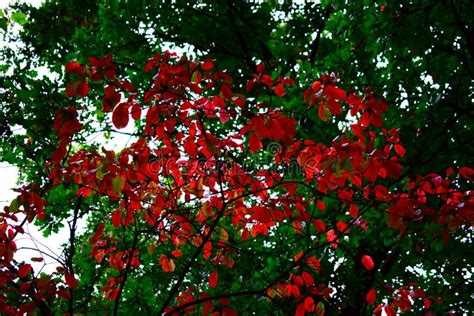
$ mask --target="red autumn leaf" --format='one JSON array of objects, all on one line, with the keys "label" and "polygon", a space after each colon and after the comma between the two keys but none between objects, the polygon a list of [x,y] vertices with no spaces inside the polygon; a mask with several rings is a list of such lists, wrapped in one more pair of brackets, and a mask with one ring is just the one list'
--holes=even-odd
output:
[{"label": "red autumn leaf", "polygon": [[256,79],[250,79],[252,80],[248,80],[246,84],[246,91],[249,92],[253,89],[256,83]]},{"label": "red autumn leaf", "polygon": [[33,257],[32,256],[31,261],[36,262],[42,262],[44,259],[41,257]]},{"label": "red autumn leaf", "polygon": [[[18,233],[22,234],[26,233],[25,232],[22,226],[16,226],[15,229]],[[0,227],[0,234],[2,234],[2,230]],[[5,221],[4,224],[6,225]],[[0,226],[1,228],[1,224]]]},{"label": "red autumn leaf", "polygon": [[362,179],[359,175],[353,174],[352,173],[351,179],[352,177],[352,182],[356,187],[361,188],[362,186]]},{"label": "red autumn leaf", "polygon": [[69,274],[65,274],[65,279],[66,283],[70,288],[75,289],[77,286],[78,282],[76,278],[73,275]]},{"label": "red autumn leaf", "polygon": [[193,138],[190,137],[184,141],[183,147],[188,155],[193,158],[194,158],[198,155],[199,151],[198,152],[198,147],[193,139]]},{"label": "red autumn leaf", "polygon": [[303,301],[302,303],[298,304],[295,314],[295,316],[304,316],[305,314],[305,305]]},{"label": "red autumn leaf", "polygon": [[313,277],[308,273],[306,272],[302,272],[301,276],[303,279],[306,285],[309,286],[313,285],[314,281]]},{"label": "red autumn leaf", "polygon": [[230,117],[229,113],[225,109],[221,109],[219,112],[219,119],[221,123],[225,123],[229,121]]},{"label": "red autumn leaf", "polygon": [[341,201],[346,202],[350,202],[352,201],[353,191],[351,190],[343,189],[345,190],[342,189],[338,190],[338,196]]},{"label": "red autumn leaf", "polygon": [[206,242],[206,243],[203,248],[203,256],[205,259],[209,259],[211,255],[212,251],[212,243],[210,242]]},{"label": "red autumn leaf", "polygon": [[316,306],[314,300],[311,296],[307,296],[304,301],[304,305],[305,309],[306,312],[310,313],[314,312]]},{"label": "red autumn leaf", "polygon": [[363,255],[361,261],[363,265],[366,270],[372,270],[374,267],[374,263],[372,259],[369,255]]},{"label": "red autumn leaf", "polygon": [[[325,312],[325,307],[324,303],[320,301],[316,306],[316,310],[315,311],[317,316],[324,316]],[[323,291],[323,295],[327,298],[328,298],[331,291],[329,288],[327,288]]]},{"label": "red autumn leaf", "polygon": [[293,86],[295,85],[295,81],[291,78],[289,77],[282,78],[280,77],[279,79],[280,83],[288,86]]},{"label": "red autumn leaf", "polygon": [[242,232],[241,237],[242,241],[246,241],[248,239],[249,233],[250,233],[248,229],[246,229],[246,228],[242,230]]},{"label": "red autumn leaf", "polygon": [[270,88],[273,87],[274,83],[274,82],[271,77],[272,76],[267,75],[263,75],[260,79],[261,82],[265,85]]},{"label": "red autumn leaf", "polygon": [[221,92],[224,98],[225,99],[229,99],[233,97],[233,93],[229,84],[223,84],[221,87]]},{"label": "red autumn leaf", "polygon": [[336,226],[341,233],[348,232],[349,232],[349,229],[346,227],[348,227],[346,223],[341,221],[338,221],[336,224]]},{"label": "red autumn leaf", "polygon": [[139,104],[135,103],[131,106],[130,112],[132,119],[137,120],[139,120],[141,117],[141,106]]},{"label": "red autumn leaf", "polygon": [[372,113],[370,116],[370,122],[374,127],[381,128],[383,126],[383,122],[382,117],[381,115]]},{"label": "red autumn leaf", "polygon": [[174,250],[170,253],[175,257],[180,257],[182,254],[183,253],[182,250],[178,249]]},{"label": "red autumn leaf", "polygon": [[[207,300],[209,301],[204,302],[204,305],[202,309],[202,315],[213,315],[210,313],[214,306],[211,300]],[[199,294],[204,295],[206,294],[201,294],[201,293]]]},{"label": "red autumn leaf", "polygon": [[209,71],[209,70],[213,69],[214,66],[212,60],[208,59],[205,59],[204,63],[202,64],[201,69],[205,71]]},{"label": "red autumn leaf", "polygon": [[431,306],[432,305],[432,301],[429,299],[424,299],[424,307],[425,309],[429,309]]},{"label": "red autumn leaf", "polygon": [[98,63],[98,67],[101,68],[107,78],[111,80],[115,79],[116,74],[115,71],[115,66],[112,62],[112,55],[106,55],[106,56],[99,60]]},{"label": "red autumn leaf", "polygon": [[319,200],[317,202],[317,208],[322,211],[325,211],[326,210],[326,206],[324,202],[325,201]]},{"label": "red autumn leaf", "polygon": [[103,100],[102,98],[102,100],[103,112],[107,112],[112,110],[120,101],[121,97],[120,93],[116,92],[115,87],[116,86],[110,85],[105,89]]},{"label": "red autumn leaf", "polygon": [[342,110],[342,108],[339,102],[338,102],[333,99],[327,99],[326,102],[326,106],[330,113],[334,115],[339,115],[343,113]]},{"label": "red autumn leaf", "polygon": [[164,272],[173,272],[175,269],[175,265],[173,259],[169,259],[166,255],[161,255],[159,259],[161,265]]},{"label": "red autumn leaf", "polygon": [[66,87],[65,96],[69,98],[77,95],[77,90],[78,82],[76,81],[71,82],[67,83]]},{"label": "red autumn leaf", "polygon": [[398,144],[394,144],[394,148],[398,155],[402,157],[406,154],[406,150],[405,149],[402,145]]},{"label": "red autumn leaf", "polygon": [[101,223],[96,229],[94,235],[89,239],[89,243],[91,244],[95,244],[99,239],[99,238],[102,234],[105,228],[105,224],[103,223]]},{"label": "red autumn leaf", "polygon": [[[384,308],[384,310],[387,316],[397,316],[397,312],[393,305],[386,305]],[[400,299],[399,303],[406,304],[408,304],[405,301],[401,300]],[[453,314],[452,316],[454,316]]]},{"label": "red autumn leaf", "polygon": [[201,86],[196,83],[191,83],[193,82],[189,83],[189,89],[191,89],[191,91],[195,93],[200,95],[202,94],[202,90]]},{"label": "red autumn leaf", "polygon": [[358,208],[355,204],[351,204],[350,206],[349,213],[352,218],[356,218],[357,217],[359,213],[359,209]]},{"label": "red autumn leaf", "polygon": [[326,238],[327,242],[331,243],[338,240],[336,239],[338,238],[336,234],[335,234],[333,229],[329,230],[326,234]]},{"label": "red autumn leaf", "polygon": [[316,231],[319,231],[317,232],[322,233],[326,231],[326,227],[323,221],[315,219],[313,222],[313,226],[315,227]]},{"label": "red autumn leaf", "polygon": [[145,68],[144,66],[144,71],[146,72],[150,72],[150,70],[156,67],[157,63],[155,59],[153,58],[154,59],[149,59],[146,63]]},{"label": "red autumn leaf", "polygon": [[319,105],[318,109],[318,113],[319,117],[322,121],[327,121],[331,119],[332,115],[328,108],[321,102]]},{"label": "red autumn leaf", "polygon": [[130,82],[126,81],[118,81],[117,84],[119,88],[123,91],[127,92],[131,92],[135,91],[135,88]]},{"label": "red autumn leaf", "polygon": [[58,297],[67,298],[65,299],[69,300],[71,299],[71,295],[70,295],[69,291],[65,290],[67,289],[61,288],[59,289],[58,289],[57,293]]},{"label": "red autumn leaf", "polygon": [[370,182],[374,182],[377,179],[378,175],[378,169],[375,164],[370,164],[367,168],[364,174],[364,175]]},{"label": "red autumn leaf", "polygon": [[375,188],[375,195],[378,200],[386,200],[389,195],[389,192],[387,188],[381,185],[376,185]]},{"label": "red autumn leaf", "polygon": [[262,143],[257,137],[255,133],[252,133],[249,138],[249,146],[251,153],[256,153],[259,149],[263,148],[263,144]]},{"label": "red autumn leaf", "polygon": [[311,86],[311,88],[313,91],[314,92],[318,92],[321,86],[321,82],[319,81],[314,81]]},{"label": "red autumn leaf", "polygon": [[323,90],[323,94],[331,98],[340,100],[344,100],[346,99],[346,95],[344,91],[342,89],[334,87],[335,86],[329,85],[325,85],[324,89]]},{"label": "red autumn leaf", "polygon": [[125,128],[128,124],[129,120],[128,105],[127,103],[119,103],[121,104],[117,105],[113,111],[112,116],[112,121],[116,128],[120,129]]},{"label": "red autumn leaf", "polygon": [[218,276],[217,272],[214,271],[210,273],[209,280],[209,284],[211,288],[215,288],[217,286],[218,282]]},{"label": "red autumn leaf", "polygon": [[234,104],[235,104],[241,108],[244,108],[246,100],[244,96],[237,96],[233,98],[233,100]]},{"label": "red autumn leaf", "polygon": [[294,256],[294,261],[297,262],[303,257],[304,253],[301,251],[300,250],[297,254],[297,255]]},{"label": "red autumn leaf", "polygon": [[367,294],[366,297],[366,302],[370,305],[374,305],[375,303],[376,295],[376,291],[373,287]]},{"label": "red autumn leaf", "polygon": [[114,211],[112,214],[111,220],[113,225],[113,226],[118,227],[120,225],[121,219],[121,212],[119,211]]},{"label": "red autumn leaf", "polygon": [[175,264],[173,260],[174,259],[169,259],[168,262],[168,272],[174,272],[175,268]]},{"label": "red autumn leaf", "polygon": [[89,86],[87,82],[88,81],[82,81],[78,84],[77,89],[78,96],[79,95],[83,97],[86,97],[88,94],[89,90]]},{"label": "red autumn leaf", "polygon": [[159,121],[159,110],[158,106],[151,106],[148,110],[146,116],[146,123],[150,125],[153,125],[158,123]]},{"label": "red autumn leaf", "polygon": [[29,264],[24,264],[20,266],[18,270],[18,277],[23,278],[27,277],[29,274],[31,270],[31,265]]},{"label": "red autumn leaf", "polygon": [[396,161],[398,161],[396,157],[392,157],[390,160],[386,161],[386,171],[389,177],[396,179],[398,179],[401,175],[403,168],[401,164]]},{"label": "red autumn leaf", "polygon": [[[92,65],[90,66],[97,67],[101,67],[101,62],[96,58],[92,56],[91,55],[88,59],[90,64]],[[112,55],[109,55],[105,57],[107,57],[110,56],[111,59],[111,56]]]},{"label": "red autumn leaf", "polygon": [[286,93],[284,86],[281,84],[279,84],[275,86],[275,94],[280,97],[284,96]]},{"label": "red autumn leaf", "polygon": [[65,70],[67,72],[75,73],[76,74],[83,75],[84,67],[85,66],[81,66],[78,62],[73,61],[71,62],[70,62],[66,65]]},{"label": "red autumn leaf", "polygon": [[468,167],[461,167],[459,170],[459,175],[465,179],[470,180],[474,180],[474,169],[472,169]]},{"label": "red autumn leaf", "polygon": [[316,271],[319,271],[321,267],[319,260],[313,257],[309,257],[306,262],[307,266]]},{"label": "red autumn leaf", "polygon": [[222,307],[222,311],[221,315],[224,316],[238,316],[239,314],[234,310],[228,307],[224,307],[223,309]]},{"label": "red autumn leaf", "polygon": [[[278,113],[273,115],[270,121],[270,125],[267,129],[267,123],[264,122],[263,130],[268,129],[269,133],[270,133],[270,137],[277,141],[282,141],[287,144],[290,144],[296,134],[296,120],[287,117]],[[262,131],[258,131],[258,132],[262,134]]]}]

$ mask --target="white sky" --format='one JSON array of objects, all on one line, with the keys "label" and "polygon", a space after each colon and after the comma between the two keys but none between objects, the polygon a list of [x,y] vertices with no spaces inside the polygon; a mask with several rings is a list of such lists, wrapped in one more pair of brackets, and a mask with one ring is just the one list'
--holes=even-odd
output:
[{"label": "white sky", "polygon": [[[45,1],[43,0],[22,0],[21,3],[29,3],[36,7],[38,7]],[[11,0],[0,0],[0,8],[6,8],[9,4],[15,2]]]}]

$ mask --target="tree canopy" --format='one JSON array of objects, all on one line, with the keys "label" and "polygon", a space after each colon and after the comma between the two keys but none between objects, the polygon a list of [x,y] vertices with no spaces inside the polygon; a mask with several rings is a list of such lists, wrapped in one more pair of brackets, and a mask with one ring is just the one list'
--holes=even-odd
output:
[{"label": "tree canopy", "polygon": [[[1,50],[0,159],[20,168],[18,196],[0,215],[0,308],[4,314],[151,314],[172,313],[365,315],[370,313],[457,314],[472,312],[472,231],[473,217],[473,139],[474,7],[470,1],[400,1],[396,4],[377,1],[302,2],[186,1],[47,1],[37,8],[17,2],[0,13]],[[26,221],[35,223],[47,237],[64,226],[70,230],[56,272],[49,274],[33,270],[32,262],[41,262],[45,254],[34,253],[30,262],[15,261],[16,243]],[[120,134],[130,138],[114,151],[109,144]]]}]

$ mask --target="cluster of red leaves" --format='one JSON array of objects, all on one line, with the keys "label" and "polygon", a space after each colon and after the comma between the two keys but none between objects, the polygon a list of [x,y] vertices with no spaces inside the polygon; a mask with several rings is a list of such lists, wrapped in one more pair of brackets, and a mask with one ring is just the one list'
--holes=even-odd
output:
[{"label": "cluster of red leaves", "polygon": [[[395,289],[387,285],[382,289],[391,295],[388,304],[378,304],[373,313],[378,316],[385,314],[389,316],[394,316],[398,315],[398,311],[402,313],[409,312],[412,308],[416,301],[421,299],[426,310],[430,308],[433,303],[438,303],[444,301],[440,298],[427,296],[423,290],[419,289],[416,283],[413,282],[405,286]],[[376,298],[376,290],[372,288],[367,294],[366,299],[367,303],[373,306]],[[454,315],[451,312],[450,315]]]},{"label": "cluster of red leaves", "polygon": [[[409,192],[405,193],[397,193],[392,196],[393,203],[388,210],[387,224],[394,229],[398,229],[402,234],[407,227],[410,221],[416,221],[427,220],[439,224],[443,229],[439,231],[446,243],[450,236],[450,232],[454,231],[459,227],[466,224],[472,223],[474,220],[472,193],[468,192],[467,193],[461,192],[452,187],[451,183],[448,179],[452,176],[454,169],[447,169],[446,179],[436,174],[430,174],[409,182],[408,187]],[[443,201],[438,209],[434,209],[430,207],[430,201],[435,199]],[[463,170],[473,170],[465,167],[460,170],[459,175],[464,178],[472,181],[472,175],[464,174]]]},{"label": "cluster of red leaves", "polygon": [[[46,203],[39,194],[40,188],[32,184],[15,190],[20,194],[13,201],[10,206],[5,208],[0,214],[0,310],[2,314],[9,315],[23,315],[32,311],[37,308],[42,306],[44,302],[52,300],[57,293],[55,283],[51,276],[45,276],[37,277],[33,275],[33,271],[30,264],[17,264],[14,260],[14,255],[17,250],[15,239],[17,235],[26,233],[22,226],[27,222],[32,222],[34,218],[45,219],[46,216],[44,207]],[[17,298],[22,296],[28,298],[25,300],[11,301],[10,295]],[[40,262],[44,259],[35,257],[30,260],[36,262]],[[19,218],[25,219],[20,223]]]},{"label": "cluster of red leaves", "polygon": [[71,80],[66,85],[65,95],[68,97],[73,97],[75,96],[86,97],[90,89],[88,80],[97,81],[101,81],[105,78],[111,81],[115,79],[115,66],[112,62],[112,56],[108,55],[101,59],[97,59],[93,57],[89,58],[90,67],[86,67],[74,61],[67,64],[65,70],[71,76]]},{"label": "cluster of red leaves", "polygon": [[[243,244],[250,238],[266,237],[271,229],[285,221],[289,222],[295,234],[300,234],[309,223],[318,243],[336,248],[344,236],[355,230],[367,231],[371,225],[358,206],[366,202],[388,207],[387,225],[403,234],[409,226],[426,219],[437,221],[447,227],[441,232],[448,239],[451,232],[465,224],[472,225],[474,198],[471,193],[459,191],[453,183],[452,171],[444,178],[433,174],[411,181],[406,190],[389,188],[384,185],[388,179],[399,179],[403,170],[401,158],[406,154],[396,130],[382,130],[382,115],[388,106],[368,92],[362,96],[341,90],[332,76],[322,76],[303,94],[309,109],[317,105],[320,119],[327,121],[335,115],[342,115],[348,110],[357,120],[346,132],[328,145],[299,137],[296,126],[297,119],[265,104],[252,105],[241,95],[232,93],[232,78],[224,72],[214,70],[214,61],[194,62],[167,52],[149,59],[144,70],[152,75],[152,87],[143,93],[143,101],[139,101],[135,87],[129,82],[116,79],[115,67],[110,56],[99,60],[91,58],[89,67],[72,61],[65,69],[73,78],[66,88],[66,95],[84,97],[89,93],[89,80],[106,84],[102,99],[103,112],[111,112],[111,123],[118,129],[126,127],[130,118],[140,120],[145,109],[143,133],[138,140],[118,153],[107,150],[80,150],[69,154],[67,149],[81,128],[79,118],[80,108],[68,107],[59,111],[54,123],[59,144],[50,161],[52,185],[65,183],[78,185],[77,195],[82,199],[95,195],[107,197],[117,205],[89,239],[92,257],[99,263],[106,261],[111,269],[121,271],[138,267],[142,253],[138,248],[119,248],[113,234],[115,228],[125,229],[138,222],[148,225],[157,241],[149,246],[148,253],[157,255],[157,262],[165,273],[173,273],[177,267],[174,259],[184,255],[182,250],[188,244],[199,251],[203,261],[209,268],[209,292],[220,287],[218,269],[233,268],[236,251],[226,244],[230,234],[240,236]],[[311,250],[295,249],[298,253],[288,271],[261,291],[268,299],[291,298],[297,304],[296,314],[324,313],[323,299],[330,299],[332,289],[317,280],[321,264]],[[26,265],[13,272],[11,260],[16,249],[13,239],[22,226],[13,226],[3,221],[0,225],[0,288],[10,291],[25,282],[35,283],[32,301],[26,304],[32,308],[48,293],[68,298],[69,293],[62,287],[55,289],[54,284],[43,290]],[[255,154],[265,150],[264,144],[270,142],[280,144],[272,159],[275,166],[284,166],[294,159],[305,174],[302,180],[287,180],[281,172],[261,167],[245,169],[237,157],[238,153]],[[235,313],[227,300],[213,300],[209,293],[189,289],[177,296],[174,306],[163,306],[168,313],[184,310],[190,313],[202,302],[206,313],[219,311],[231,315]],[[308,210],[313,202],[322,213],[327,210],[322,199],[308,199],[298,191],[299,186],[315,189],[320,197],[334,194],[346,219],[333,224],[314,217]],[[18,200],[23,209],[7,208],[1,216],[12,219],[16,212],[26,213],[30,221],[35,217],[44,218],[44,202],[32,187],[22,192]],[[287,95],[285,88],[296,84],[289,78],[272,79],[260,64],[256,75],[247,84],[247,92],[259,84],[262,89],[273,89],[277,98]],[[110,278],[102,288],[106,299],[114,300],[119,297],[122,278]],[[24,312],[25,308],[8,301],[8,296],[0,294],[0,309],[11,314]],[[213,122],[226,123],[231,119],[242,122],[241,126],[230,126],[224,135],[212,132],[209,127]],[[360,257],[364,269],[372,270],[377,268],[369,254]],[[78,280],[64,270],[65,282],[72,291],[78,286]],[[385,310],[408,310],[399,300],[386,306]],[[367,304],[375,305],[377,289],[371,289],[366,296]],[[472,180],[473,169],[460,169],[460,176]],[[441,206],[436,210],[429,207],[431,198]],[[192,206],[185,216],[179,210],[184,206]],[[270,194],[276,188],[284,190],[277,196]],[[219,224],[228,217],[233,226]],[[171,252],[160,246],[165,244],[173,245]],[[250,196],[255,203],[249,207]],[[400,298],[406,292],[398,290]],[[162,179],[170,179],[165,186]],[[379,305],[377,313],[385,306]]]},{"label": "cluster of red leaves", "polygon": [[279,77],[276,83],[269,74],[265,74],[265,67],[263,63],[260,63],[257,67],[257,74],[254,74],[253,79],[249,80],[246,85],[246,91],[248,92],[252,91],[256,84],[260,84],[268,88],[273,88],[274,92],[278,97],[282,97],[286,95],[286,91],[285,87],[295,86],[295,81],[291,78],[285,77]]}]

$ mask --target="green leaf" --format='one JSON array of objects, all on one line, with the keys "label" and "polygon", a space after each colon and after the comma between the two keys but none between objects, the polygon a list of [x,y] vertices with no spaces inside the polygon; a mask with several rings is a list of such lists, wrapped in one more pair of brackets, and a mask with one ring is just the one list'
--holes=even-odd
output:
[{"label": "green leaf", "polygon": [[114,190],[116,193],[120,193],[122,190],[124,186],[124,182],[121,176],[118,176],[113,179],[112,183]]},{"label": "green leaf", "polygon": [[11,203],[9,209],[9,211],[13,213],[18,211],[20,206],[20,204],[17,198],[15,198]]},{"label": "green leaf", "polygon": [[[10,65],[6,64],[0,64],[0,72],[4,72],[3,73],[7,72],[10,67]],[[1,23],[1,18],[0,20],[0,25]]]},{"label": "green leaf", "polygon": [[22,26],[29,22],[28,21],[25,14],[21,12],[14,12],[11,17],[12,21],[13,21],[21,25]]},{"label": "green leaf", "polygon": [[[107,172],[106,168],[103,165],[98,168],[97,167],[96,178],[98,179],[102,179]],[[115,190],[115,187],[114,188]]]},{"label": "green leaf", "polygon": [[316,311],[318,315],[324,315],[325,311],[325,307],[324,303],[320,301],[320,303],[319,301],[316,307]]},{"label": "green leaf", "polygon": [[2,16],[0,16],[0,28],[4,30],[2,31],[6,31],[7,29],[8,23],[8,19],[6,17]]},{"label": "green leaf", "polygon": [[433,247],[435,251],[440,252],[443,248],[444,246],[442,241],[440,240],[438,240],[434,242]]}]

